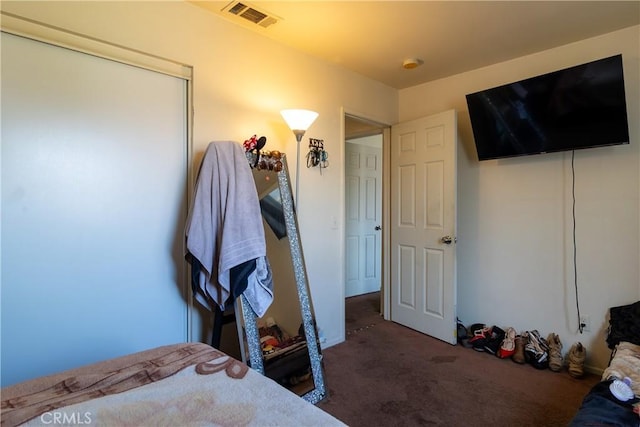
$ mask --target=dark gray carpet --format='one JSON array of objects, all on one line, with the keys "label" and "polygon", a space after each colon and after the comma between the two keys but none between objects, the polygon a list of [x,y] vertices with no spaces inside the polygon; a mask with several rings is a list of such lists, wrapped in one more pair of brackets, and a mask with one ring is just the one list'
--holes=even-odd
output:
[{"label": "dark gray carpet", "polygon": [[375,293],[348,299],[346,316],[347,340],[324,351],[324,364],[329,397],[317,406],[351,426],[412,426],[431,425],[456,426],[566,426],[573,417],[583,398],[600,377],[592,375],[579,379],[571,378],[566,371],[556,373],[549,370],[540,371],[528,365],[521,365],[461,346],[453,346],[391,322],[384,321],[378,314],[379,294]]}]

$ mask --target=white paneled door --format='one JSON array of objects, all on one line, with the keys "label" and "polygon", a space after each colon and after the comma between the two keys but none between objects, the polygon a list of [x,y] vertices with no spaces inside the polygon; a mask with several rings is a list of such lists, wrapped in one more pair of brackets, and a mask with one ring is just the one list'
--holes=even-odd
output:
[{"label": "white paneled door", "polygon": [[391,320],[452,344],[456,344],[456,286],[455,263],[456,201],[456,113],[453,110],[392,126],[391,163]]},{"label": "white paneled door", "polygon": [[2,211],[1,366],[3,386],[30,378],[161,345],[187,341],[186,269],[182,249],[187,187],[187,83],[183,79],[8,34],[2,32]]},{"label": "white paneled door", "polygon": [[381,290],[381,227],[382,190],[381,186],[382,176],[382,149],[355,143],[347,143],[345,151],[346,203],[346,276],[345,296],[349,297]]}]

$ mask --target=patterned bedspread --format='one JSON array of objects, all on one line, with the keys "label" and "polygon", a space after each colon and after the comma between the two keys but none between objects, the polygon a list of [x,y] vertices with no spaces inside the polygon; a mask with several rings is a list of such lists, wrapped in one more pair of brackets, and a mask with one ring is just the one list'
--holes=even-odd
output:
[{"label": "patterned bedspread", "polygon": [[188,343],[161,347],[30,381],[2,389],[2,410],[0,419],[3,426],[79,425],[102,426],[291,426],[344,426],[340,421],[267,378],[250,369],[244,364],[205,344],[199,343]]},{"label": "patterned bedspread", "polygon": [[616,346],[614,356],[609,365],[604,371],[602,376],[602,380],[606,380],[612,378],[623,379],[626,377],[631,379],[631,387],[636,397],[640,397],[640,345],[636,345],[629,342],[621,342]]}]

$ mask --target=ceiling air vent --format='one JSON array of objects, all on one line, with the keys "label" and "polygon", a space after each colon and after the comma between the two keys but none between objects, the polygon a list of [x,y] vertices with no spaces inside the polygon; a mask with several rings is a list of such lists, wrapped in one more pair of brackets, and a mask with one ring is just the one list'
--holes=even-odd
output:
[{"label": "ceiling air vent", "polygon": [[229,13],[245,19],[253,23],[261,26],[265,28],[273,24],[277,23],[280,18],[263,10],[261,10],[245,2],[233,1],[226,6],[223,10]]}]

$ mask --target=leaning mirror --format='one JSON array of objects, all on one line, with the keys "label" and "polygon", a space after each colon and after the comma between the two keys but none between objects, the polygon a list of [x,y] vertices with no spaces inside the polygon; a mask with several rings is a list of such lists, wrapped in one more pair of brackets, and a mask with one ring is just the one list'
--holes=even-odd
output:
[{"label": "leaning mirror", "polygon": [[253,174],[260,202],[267,246],[267,258],[271,266],[274,297],[271,305],[263,317],[258,318],[242,296],[240,300],[237,321],[241,344],[242,359],[254,369],[271,378],[315,405],[326,396],[321,352],[302,251],[285,154],[275,151],[247,152],[248,161],[253,168]]}]

